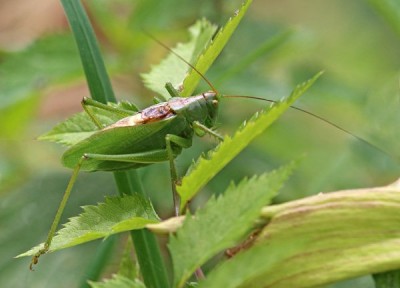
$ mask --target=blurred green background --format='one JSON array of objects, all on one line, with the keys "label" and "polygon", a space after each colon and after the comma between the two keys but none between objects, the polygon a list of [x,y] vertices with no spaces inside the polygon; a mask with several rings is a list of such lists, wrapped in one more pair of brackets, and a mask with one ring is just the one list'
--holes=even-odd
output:
[{"label": "blurred green background", "polygon": [[[386,185],[397,180],[400,171],[398,160],[400,156],[397,132],[400,127],[400,69],[400,4],[394,0],[268,1],[255,1],[225,49],[206,75],[222,93],[229,95],[251,95],[274,99],[288,95],[294,86],[322,69],[326,72],[296,105],[332,121],[386,151],[388,156],[320,121],[297,111],[290,111],[240,155],[213,180],[195,200],[195,205],[203,202],[212,193],[222,193],[229,182],[274,168],[291,160],[304,156],[297,170],[275,201],[280,202],[328,191]],[[35,138],[72,113],[81,111],[80,99],[88,94],[77,51],[59,3],[50,0],[28,1],[1,0],[0,5],[0,169],[0,287],[77,287],[84,275],[86,266],[94,256],[100,241],[44,256],[33,274],[28,269],[30,258],[12,259],[17,255],[44,240],[71,172],[59,163],[64,148],[55,144],[38,142]],[[141,107],[150,106],[153,94],[142,86],[140,73],[148,72],[151,66],[158,63],[167,52],[142,33],[143,28],[171,47],[187,38],[186,28],[203,16],[221,26],[240,5],[240,1],[158,1],[98,0],[84,2],[102,46],[106,64],[118,97],[134,102]],[[104,196],[115,194],[112,175],[97,173],[81,173],[65,214],[64,219],[79,214],[80,206],[101,202]],[[169,173],[167,165],[161,164],[138,170],[160,216],[165,217],[172,215],[172,202],[169,191]],[[222,104],[218,125],[220,133],[230,133],[266,103],[249,100],[229,99]],[[181,174],[204,151],[216,145],[212,138],[194,140],[194,145],[178,158],[177,164]],[[374,287],[371,278],[367,276],[330,286],[335,287]],[[116,257],[110,260],[110,274],[119,261]],[[198,91],[208,90],[203,83]]]}]

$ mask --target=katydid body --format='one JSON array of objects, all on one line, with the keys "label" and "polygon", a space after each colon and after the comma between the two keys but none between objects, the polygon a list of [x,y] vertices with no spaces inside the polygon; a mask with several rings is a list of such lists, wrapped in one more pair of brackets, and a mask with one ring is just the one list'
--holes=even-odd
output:
[{"label": "katydid body", "polygon": [[169,142],[173,159],[180,154],[183,148],[191,147],[192,138],[195,133],[201,137],[206,132],[214,133],[210,130],[214,126],[218,110],[218,103],[217,94],[213,92],[207,92],[200,95],[186,98],[175,97],[166,102],[159,103],[120,120],[100,130],[89,137],[73,146],[64,153],[62,159],[63,165],[74,169],[84,155],[85,159],[81,165],[81,169],[87,171],[111,171],[137,168],[151,164],[170,160],[168,153]]},{"label": "katydid body", "polygon": [[218,93],[210,91],[199,95],[185,98],[181,97],[174,97],[165,102],[159,103],[124,118],[106,127],[101,127],[101,123],[91,111],[86,106],[93,106],[115,112],[121,115],[126,115],[127,111],[102,104],[90,99],[83,99],[82,104],[84,109],[95,124],[99,127],[99,131],[71,147],[62,156],[63,165],[74,170],[54,220],[43,249],[37,252],[32,259],[30,267],[32,269],[33,265],[38,263],[39,257],[48,251],[75,181],[80,170],[89,171],[113,171],[139,168],[151,164],[166,161],[170,162],[171,181],[176,216],[179,212],[179,201],[175,185],[178,180],[178,177],[174,163],[174,159],[180,154],[183,148],[191,147],[194,134],[201,136],[207,133],[223,140],[220,136],[211,129],[214,125],[217,117],[219,98]]}]

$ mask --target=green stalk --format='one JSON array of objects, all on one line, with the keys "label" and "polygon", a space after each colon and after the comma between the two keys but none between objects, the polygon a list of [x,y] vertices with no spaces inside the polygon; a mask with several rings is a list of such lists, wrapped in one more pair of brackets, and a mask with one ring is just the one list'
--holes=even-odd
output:
[{"label": "green stalk", "polygon": [[375,283],[375,287],[378,288],[399,288],[400,286],[400,273],[399,269],[394,271],[390,271],[374,274],[372,275]]},{"label": "green stalk", "polygon": [[105,265],[111,257],[115,247],[115,244],[117,244],[117,235],[112,235],[100,243],[93,258],[92,257],[90,265],[86,268],[86,272],[84,274],[78,287],[83,288],[89,288],[91,287],[88,282],[88,280],[94,281],[98,280]]},{"label": "green stalk", "polygon": [[[93,99],[103,103],[112,102],[116,102],[109,78],[107,73],[105,67],[96,38],[83,6],[79,0],[61,0],[63,6],[75,38],[78,47],[90,92]],[[168,280],[166,269],[159,248],[156,237],[147,230],[140,230],[131,232],[136,252],[144,281],[147,287],[158,287],[162,288],[170,286]],[[126,194],[131,195],[135,193],[145,194],[142,188],[135,170],[125,172],[115,172],[114,176],[120,195]],[[100,272],[103,268],[103,265],[95,265]]]}]

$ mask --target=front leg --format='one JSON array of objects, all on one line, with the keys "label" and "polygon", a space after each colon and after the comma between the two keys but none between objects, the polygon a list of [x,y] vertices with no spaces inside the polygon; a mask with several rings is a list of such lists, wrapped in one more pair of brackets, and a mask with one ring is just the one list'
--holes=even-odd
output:
[{"label": "front leg", "polygon": [[165,140],[166,138],[166,146],[170,165],[171,183],[173,195],[173,200],[174,204],[175,214],[177,217],[179,214],[179,196],[176,189],[176,185],[178,181],[178,177],[176,167],[174,161],[175,156],[173,152],[173,148],[171,144],[173,143],[183,148],[188,148],[192,145],[192,141],[191,138],[185,138],[175,135],[171,134],[167,134]]},{"label": "front leg", "polygon": [[[224,140],[223,136],[222,136],[213,130],[202,124],[198,121],[194,121],[192,124],[194,131],[200,136],[204,135],[205,132],[206,133],[214,137],[220,141],[220,142]],[[200,132],[200,131],[204,133],[198,133]]]}]

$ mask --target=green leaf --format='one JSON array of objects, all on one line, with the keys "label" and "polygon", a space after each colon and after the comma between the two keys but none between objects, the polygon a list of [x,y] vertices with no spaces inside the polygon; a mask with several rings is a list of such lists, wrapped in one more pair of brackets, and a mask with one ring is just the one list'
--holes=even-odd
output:
[{"label": "green leaf", "polygon": [[267,55],[276,50],[280,47],[287,43],[291,36],[292,36],[293,32],[292,30],[286,30],[271,37],[266,39],[262,44],[255,48],[247,55],[241,58],[235,65],[231,65],[218,79],[213,82],[216,83],[220,83],[232,77],[236,74],[246,70],[250,65],[260,59],[260,57]]},{"label": "green leaf", "polygon": [[381,15],[392,27],[399,36],[400,34],[400,5],[399,1],[395,0],[369,0],[366,2],[369,2]]},{"label": "green leaf", "polygon": [[[80,0],[62,0],[62,3],[73,32],[80,53],[81,59],[90,90],[93,99],[103,103],[112,102],[116,102],[109,78],[107,74],[93,30]],[[165,267],[157,241],[154,235],[145,230],[136,230],[131,232],[135,246],[137,256],[142,269],[142,276],[147,286],[156,287],[166,287],[168,283],[167,273]],[[120,171],[114,172],[114,176],[120,195],[126,194],[130,195],[135,194],[145,195],[137,174],[135,170],[129,171]]]},{"label": "green leaf", "polygon": [[81,141],[90,136],[95,132],[99,130],[97,126],[93,122],[90,118],[85,112],[81,112],[76,114],[64,121],[55,126],[48,132],[38,137],[38,140],[43,140],[47,141],[54,142],[65,145],[69,147]]},{"label": "green leaf", "polygon": [[394,271],[390,271],[381,273],[374,274],[373,277],[375,284],[375,288],[400,288],[400,273],[399,269]]},{"label": "green leaf", "polygon": [[[94,123],[86,112],[82,112],[76,114],[52,128],[53,129],[37,138],[40,140],[44,140],[59,143],[70,147],[87,138],[100,129]],[[114,123],[124,117],[119,114],[109,111],[89,106],[88,107],[104,127]],[[132,111],[133,115],[138,109],[133,104],[126,102],[120,102],[117,104],[113,103],[109,103],[106,105],[116,108]]]},{"label": "green leaf", "polygon": [[200,287],[318,287],[345,279],[357,277],[363,275],[397,269],[400,267],[400,256],[399,247],[400,232],[398,228],[400,221],[400,185],[383,187],[341,191],[321,194],[288,203],[263,208],[262,215],[268,219],[268,223],[259,236],[255,244],[248,250],[225,262],[207,276],[207,280],[201,283]]},{"label": "green leaf", "polygon": [[86,77],[88,85],[92,98],[102,103],[115,102],[114,92],[113,91],[111,85],[96,38],[88,18],[82,5],[79,0],[61,0],[63,6],[75,38]]},{"label": "green leaf", "polygon": [[90,287],[95,288],[145,288],[146,286],[140,281],[138,279],[132,280],[124,276],[116,274],[114,274],[111,279],[108,279],[102,282],[97,282],[89,281]]},{"label": "green leaf", "polygon": [[133,249],[132,240],[128,239],[120,264],[119,270],[117,274],[112,275],[112,278],[104,280],[101,282],[88,281],[91,287],[98,288],[104,288],[111,287],[109,288],[120,287],[122,288],[127,287],[134,287],[143,288],[146,286],[137,278],[138,274],[138,269],[137,263],[134,262],[132,258],[133,253]]},{"label": "green leaf", "polygon": [[[198,58],[194,66],[198,71],[204,75],[223,49],[245,14],[248,8],[252,2],[252,0],[247,0],[240,9],[236,11],[234,16],[230,18],[223,28],[219,30],[219,31],[211,43],[207,48],[203,54]],[[191,69],[188,76],[184,80],[183,85],[184,89],[181,94],[181,95],[186,97],[191,96],[198,84],[202,77],[195,71]]]},{"label": "green leaf", "polygon": [[[116,197],[107,197],[104,203],[94,206],[83,206],[84,212],[79,216],[71,218],[64,228],[58,231],[51,244],[50,251],[54,251],[74,246],[97,239],[107,237],[113,234],[131,230],[135,230],[144,228],[146,224],[155,223],[159,221],[150,201],[145,199],[139,195],[136,194],[132,196]],[[44,244],[40,244],[27,252],[20,255],[17,257],[32,256],[42,248]]]},{"label": "green leaf", "polygon": [[208,201],[204,209],[199,210],[194,217],[187,217],[182,228],[177,231],[176,236],[171,236],[169,247],[174,267],[174,279],[176,287],[182,287],[195,270],[216,254],[224,249],[231,247],[237,244],[239,240],[245,236],[255,224],[256,219],[260,217],[261,208],[268,203],[277,193],[290,173],[293,167],[293,163],[271,173],[243,180],[238,186],[231,185],[223,195],[216,199],[212,198]]},{"label": "green leaf", "polygon": [[40,39],[22,51],[7,54],[1,59],[0,66],[0,123],[12,123],[12,125],[2,125],[0,132],[0,137],[20,137],[24,134],[24,130],[35,114],[40,100],[41,92],[51,85],[70,81],[81,76],[81,69],[78,58],[75,54],[75,48],[69,35],[62,34],[54,36],[50,36]]},{"label": "green leaf", "polygon": [[[190,67],[175,55],[171,53],[156,66],[153,66],[150,72],[142,75],[145,86],[163,96],[164,100],[170,98],[170,97],[165,88],[165,84],[168,82],[172,83],[175,88],[179,89],[188,72]],[[216,26],[211,24],[207,20],[203,19],[198,21],[189,28],[190,40],[185,43],[180,43],[172,50],[190,63],[199,57],[203,49],[207,46],[216,30]],[[193,85],[192,91],[196,88]]]},{"label": "green leaf", "polygon": [[233,137],[225,136],[224,141],[219,144],[215,149],[211,151],[205,156],[201,156],[190,169],[187,174],[182,180],[182,184],[176,188],[181,198],[181,209],[183,209],[187,202],[195,196],[197,192],[227,164],[246,147],[247,147],[252,140],[259,135],[266,129],[287,109],[317,80],[321,73],[317,73],[314,77],[307,81],[296,87],[288,98],[281,101],[255,114],[249,121],[244,123],[236,132]]},{"label": "green leaf", "polygon": [[56,83],[64,82],[75,76],[80,75],[81,69],[78,57],[76,55],[76,49],[70,35],[61,34],[40,39],[24,50],[19,52],[10,53],[0,62],[0,88],[0,110],[9,107],[34,95],[38,96],[37,91],[41,90],[51,83],[58,82]]}]

